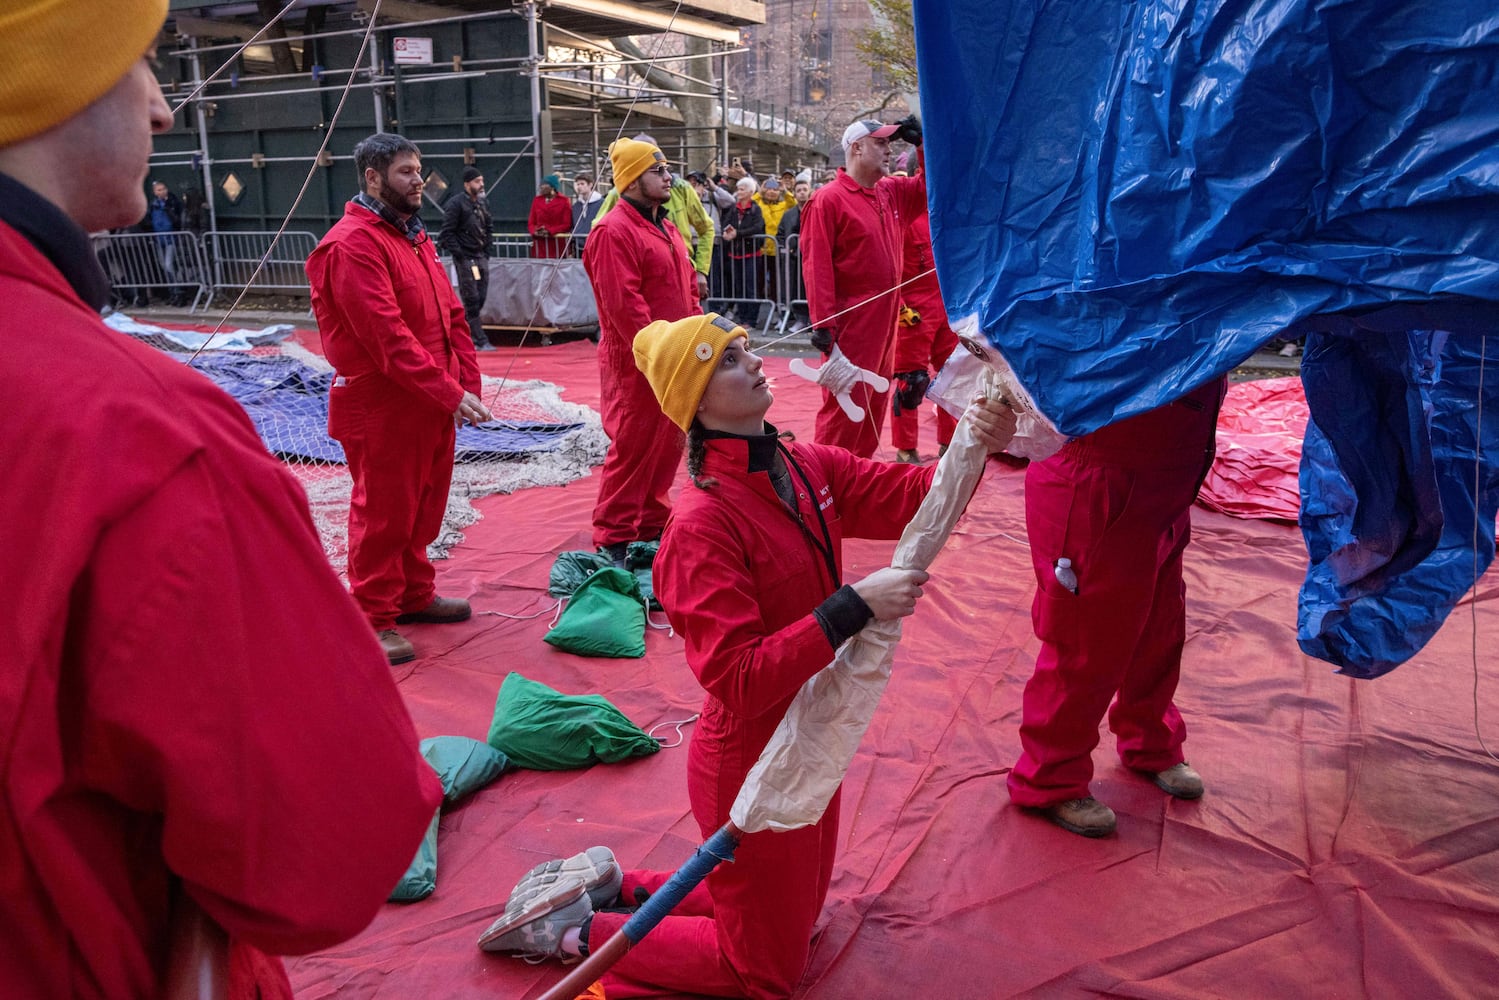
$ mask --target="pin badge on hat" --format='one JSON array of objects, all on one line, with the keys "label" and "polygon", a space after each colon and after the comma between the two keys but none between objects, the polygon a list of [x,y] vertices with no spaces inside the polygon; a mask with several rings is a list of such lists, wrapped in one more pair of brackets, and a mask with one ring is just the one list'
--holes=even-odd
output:
[{"label": "pin badge on hat", "polygon": [[695,354],[698,359],[705,362],[711,360],[713,355],[713,350],[710,344],[706,342],[700,342],[695,349]]}]

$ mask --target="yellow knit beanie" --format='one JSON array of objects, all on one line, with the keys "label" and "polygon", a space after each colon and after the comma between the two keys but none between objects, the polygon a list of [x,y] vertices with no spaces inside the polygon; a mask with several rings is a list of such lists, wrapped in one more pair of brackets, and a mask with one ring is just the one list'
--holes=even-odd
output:
[{"label": "yellow knit beanie", "polygon": [[666,158],[659,148],[653,144],[639,140],[622,138],[615,141],[608,148],[612,166],[614,186],[621,192],[649,168],[658,163],[666,163]]},{"label": "yellow knit beanie", "polygon": [[169,0],[8,0],[0,6],[0,148],[24,140],[65,122],[111,90],[137,60],[141,59],[164,24]]},{"label": "yellow knit beanie", "polygon": [[746,330],[713,312],[670,322],[658,320],[641,330],[632,342],[636,365],[645,375],[665,415],[684,431],[689,429],[699,404],[725,348],[737,338],[747,337]]}]

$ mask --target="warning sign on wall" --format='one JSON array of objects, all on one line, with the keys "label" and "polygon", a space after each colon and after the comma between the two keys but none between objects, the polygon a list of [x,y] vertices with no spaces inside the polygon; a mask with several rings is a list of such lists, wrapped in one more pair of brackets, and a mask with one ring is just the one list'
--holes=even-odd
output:
[{"label": "warning sign on wall", "polygon": [[430,65],[433,61],[433,42],[432,38],[412,37],[394,37],[393,42],[394,60],[395,64],[409,64]]}]

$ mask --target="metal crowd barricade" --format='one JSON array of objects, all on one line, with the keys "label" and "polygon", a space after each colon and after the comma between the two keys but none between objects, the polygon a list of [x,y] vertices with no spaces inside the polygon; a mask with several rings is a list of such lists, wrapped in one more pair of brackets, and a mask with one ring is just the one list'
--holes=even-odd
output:
[{"label": "metal crowd barricade", "polygon": [[158,295],[179,302],[192,293],[189,308],[194,311],[208,303],[212,296],[212,283],[201,245],[195,235],[189,232],[151,233],[98,233],[92,237],[94,249],[108,278],[116,300],[124,305],[145,305],[154,290]]},{"label": "metal crowd barricade", "polygon": [[317,236],[308,231],[285,231],[272,249],[271,244],[276,235],[274,231],[213,231],[205,234],[206,253],[213,272],[212,290],[226,289],[279,290],[310,294],[304,263],[318,244]]},{"label": "metal crowd barricade", "polygon": [[799,246],[799,234],[793,234],[783,240],[777,258],[777,297],[780,314],[777,339],[785,337],[788,328],[804,330],[801,339],[810,343],[810,309],[806,295]]},{"label": "metal crowd barricade", "polygon": [[[709,296],[705,304],[707,309],[730,317],[747,329],[759,328],[762,336],[770,330],[782,308],[779,293],[780,282],[777,269],[781,248],[776,237],[759,236],[728,243],[717,237],[709,276]],[[770,256],[764,252],[767,247],[776,247],[776,256]]]}]

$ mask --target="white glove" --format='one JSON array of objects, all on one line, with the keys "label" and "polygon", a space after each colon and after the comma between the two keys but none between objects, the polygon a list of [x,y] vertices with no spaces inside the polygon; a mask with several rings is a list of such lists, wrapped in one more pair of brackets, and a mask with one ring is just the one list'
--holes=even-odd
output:
[{"label": "white glove", "polygon": [[861,382],[868,384],[877,394],[889,390],[889,380],[875,373],[858,367],[846,358],[835,343],[826,362],[819,368],[814,368],[802,358],[793,359],[789,365],[791,372],[819,385],[836,398],[843,412],[853,422],[862,422],[866,415],[864,409],[853,401],[850,394],[854,387]]}]

